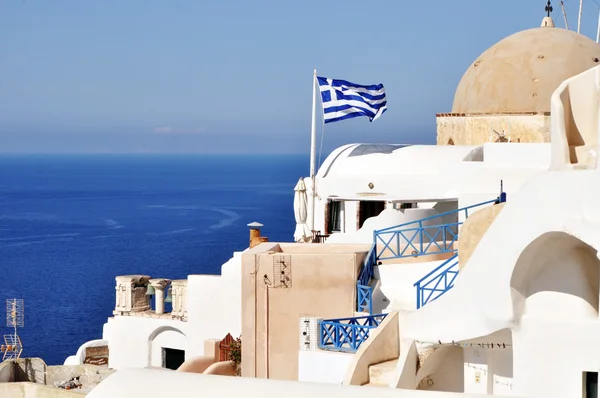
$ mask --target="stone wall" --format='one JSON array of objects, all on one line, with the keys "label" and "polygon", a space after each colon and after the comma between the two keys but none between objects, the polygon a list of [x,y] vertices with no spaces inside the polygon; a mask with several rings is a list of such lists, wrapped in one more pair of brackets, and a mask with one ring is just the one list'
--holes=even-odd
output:
[{"label": "stone wall", "polygon": [[68,381],[75,377],[79,377],[79,381],[82,385],[81,391],[85,392],[89,391],[116,370],[92,365],[78,365],[76,366],[48,366],[46,372],[46,384],[50,386],[54,386],[59,383]]},{"label": "stone wall", "polygon": [[76,392],[59,389],[39,384],[35,384],[27,382],[18,382],[14,383],[0,383],[0,397],[13,398],[80,398],[84,396],[83,394]]},{"label": "stone wall", "polygon": [[[437,127],[437,145],[481,145],[490,141],[490,136],[494,130],[498,132],[504,131],[507,137],[510,136],[511,142],[532,143],[550,143],[550,114],[531,114],[499,114],[495,115],[477,114],[473,115],[461,114],[439,114],[436,119]],[[493,138],[499,138],[494,133]]]}]

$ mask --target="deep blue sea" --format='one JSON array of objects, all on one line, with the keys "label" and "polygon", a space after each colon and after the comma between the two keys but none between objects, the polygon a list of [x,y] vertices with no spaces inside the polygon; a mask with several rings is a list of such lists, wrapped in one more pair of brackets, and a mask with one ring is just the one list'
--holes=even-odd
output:
[{"label": "deep blue sea", "polygon": [[272,241],[292,241],[294,231],[293,190],[298,178],[308,173],[308,156],[197,155],[4,155],[0,157],[0,323],[0,335],[9,332],[5,325],[5,299],[22,297],[25,301],[25,326],[20,332],[26,357],[40,356],[49,364],[60,364],[85,341],[101,337],[103,325],[112,314],[115,298],[115,275],[142,274],[173,279],[186,278],[187,274],[219,273],[221,265],[235,252],[248,246],[248,223],[258,221],[264,224],[263,233]]}]

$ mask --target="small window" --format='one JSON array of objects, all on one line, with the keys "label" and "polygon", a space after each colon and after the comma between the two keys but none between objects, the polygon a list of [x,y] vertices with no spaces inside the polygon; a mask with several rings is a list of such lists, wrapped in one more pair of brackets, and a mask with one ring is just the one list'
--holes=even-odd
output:
[{"label": "small window", "polygon": [[177,370],[181,366],[185,360],[185,351],[183,350],[167,348],[163,348],[163,367],[169,369],[173,370]]},{"label": "small window", "polygon": [[342,232],[343,203],[339,201],[329,201],[328,206],[328,218],[327,229],[326,233],[330,234],[334,232]]},{"label": "small window", "polygon": [[395,202],[393,207],[394,209],[399,210],[406,209],[417,208],[417,203]]}]

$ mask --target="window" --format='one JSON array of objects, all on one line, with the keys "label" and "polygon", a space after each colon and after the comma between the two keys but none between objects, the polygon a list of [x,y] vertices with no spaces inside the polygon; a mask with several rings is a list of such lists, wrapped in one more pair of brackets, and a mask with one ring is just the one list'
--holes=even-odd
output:
[{"label": "window", "polygon": [[185,360],[185,351],[183,350],[167,348],[162,348],[163,362],[163,367],[168,369],[177,370]]},{"label": "window", "polygon": [[583,393],[583,398],[598,398],[598,372],[583,372],[583,379],[584,384]]},{"label": "window", "polygon": [[361,229],[366,219],[377,216],[385,209],[386,202],[382,201],[360,201],[359,207],[358,218],[358,228]]},{"label": "window", "polygon": [[343,210],[344,206],[343,202],[339,201],[328,201],[328,214],[327,223],[326,234],[330,234],[334,232],[342,232],[342,219],[344,215]]}]

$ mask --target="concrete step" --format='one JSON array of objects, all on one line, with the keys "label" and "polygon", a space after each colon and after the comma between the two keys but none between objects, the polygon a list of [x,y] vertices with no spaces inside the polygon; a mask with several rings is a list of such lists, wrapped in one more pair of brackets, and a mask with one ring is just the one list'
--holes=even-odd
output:
[{"label": "concrete step", "polygon": [[372,387],[387,388],[388,386],[387,384],[369,383],[365,384],[362,386]]},{"label": "concrete step", "polygon": [[376,384],[386,386],[388,386],[391,381],[398,363],[398,359],[392,360],[381,363],[372,365],[369,368],[369,384]]}]

